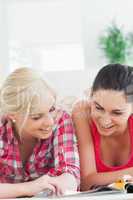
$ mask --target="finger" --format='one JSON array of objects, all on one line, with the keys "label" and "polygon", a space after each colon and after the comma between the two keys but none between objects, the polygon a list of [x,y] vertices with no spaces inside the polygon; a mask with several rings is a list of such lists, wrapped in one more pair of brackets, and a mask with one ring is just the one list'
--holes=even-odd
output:
[{"label": "finger", "polygon": [[46,196],[53,196],[51,195],[56,194],[56,190],[55,186],[51,184],[47,184],[46,188],[43,190],[45,191],[49,194]]},{"label": "finger", "polygon": [[56,189],[56,195],[59,197],[65,194],[65,187],[61,186],[60,184],[53,181],[53,183],[51,183]]},{"label": "finger", "polygon": [[59,189],[58,194],[61,196],[65,195],[65,193],[66,189],[62,187],[60,188]]},{"label": "finger", "polygon": [[65,194],[66,189],[65,185],[60,183],[59,180],[56,179],[58,178],[52,177],[49,179],[49,183],[54,186],[54,187],[56,191],[56,195],[59,196],[63,196],[61,195]]},{"label": "finger", "polygon": [[60,197],[61,196],[65,193],[63,192],[62,188],[55,184],[54,186],[56,189],[56,196]]}]

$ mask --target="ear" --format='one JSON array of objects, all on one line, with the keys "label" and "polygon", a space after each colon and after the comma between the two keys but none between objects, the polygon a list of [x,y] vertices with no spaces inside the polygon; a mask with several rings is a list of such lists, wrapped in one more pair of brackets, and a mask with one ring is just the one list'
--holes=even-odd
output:
[{"label": "ear", "polygon": [[7,117],[13,122],[17,121],[16,120],[16,115],[14,114],[8,114]]}]

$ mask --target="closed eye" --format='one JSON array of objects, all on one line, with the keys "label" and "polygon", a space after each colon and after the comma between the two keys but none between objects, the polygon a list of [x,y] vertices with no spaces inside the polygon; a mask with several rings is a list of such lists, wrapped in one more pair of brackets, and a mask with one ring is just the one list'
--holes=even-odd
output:
[{"label": "closed eye", "polygon": [[42,116],[41,113],[40,115],[32,116],[31,115],[31,119],[35,120],[39,120]]},{"label": "closed eye", "polygon": [[122,115],[124,113],[120,112],[112,112],[112,114],[117,115]]},{"label": "closed eye", "polygon": [[96,105],[95,107],[98,111],[99,110],[103,111],[104,109]]},{"label": "closed eye", "polygon": [[52,106],[49,111],[50,112],[56,111],[55,110],[55,106]]},{"label": "closed eye", "polygon": [[104,111],[104,108],[101,106],[95,101],[94,102],[94,103],[96,110],[100,111]]}]

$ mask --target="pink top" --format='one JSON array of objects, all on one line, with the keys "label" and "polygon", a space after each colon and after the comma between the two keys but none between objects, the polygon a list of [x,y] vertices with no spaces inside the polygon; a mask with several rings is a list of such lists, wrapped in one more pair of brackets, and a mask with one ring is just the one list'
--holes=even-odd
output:
[{"label": "pink top", "polygon": [[93,121],[92,123],[92,127],[91,125],[92,131],[92,136],[94,147],[95,155],[96,167],[98,172],[106,172],[115,171],[131,167],[133,167],[133,116],[131,116],[128,121],[130,137],[131,145],[131,152],[128,160],[125,164],[118,166],[109,166],[104,163],[101,158],[100,151],[100,135],[97,129],[95,124],[94,123]]},{"label": "pink top", "polygon": [[57,176],[63,173],[69,173],[75,176],[79,184],[80,171],[79,168],[79,159],[78,154],[77,143],[71,118],[66,112],[61,112],[54,125],[52,134],[49,138],[40,140],[35,146],[31,155],[24,166],[23,166],[20,153],[19,148],[18,142],[14,135],[14,132],[11,121],[6,119],[0,121],[0,183],[16,183],[28,181],[33,180],[45,174],[52,176]]}]

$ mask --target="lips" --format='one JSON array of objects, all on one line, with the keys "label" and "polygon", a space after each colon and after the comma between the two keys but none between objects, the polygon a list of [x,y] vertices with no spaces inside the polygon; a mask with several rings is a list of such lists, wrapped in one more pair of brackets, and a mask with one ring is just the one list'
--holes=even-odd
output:
[{"label": "lips", "polygon": [[47,134],[52,131],[52,130],[51,126],[50,128],[42,129],[40,129],[41,131]]},{"label": "lips", "polygon": [[48,131],[52,129],[50,128],[46,128],[48,129],[40,129],[43,131]]},{"label": "lips", "polygon": [[102,133],[102,131],[104,132],[108,132],[112,131],[110,132],[114,131],[114,129],[115,125],[110,126],[106,127],[108,126],[104,127],[106,126],[100,126],[99,124],[99,129],[100,129]]},{"label": "lips", "polygon": [[106,129],[110,129],[114,127],[114,125],[110,126],[108,126],[104,127],[106,126],[101,126],[101,128]]},{"label": "lips", "polygon": [[39,132],[38,137],[42,139],[46,139],[50,137],[52,133],[52,129],[50,128],[46,129],[40,129],[40,134]]}]

